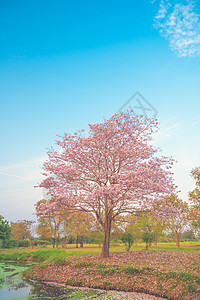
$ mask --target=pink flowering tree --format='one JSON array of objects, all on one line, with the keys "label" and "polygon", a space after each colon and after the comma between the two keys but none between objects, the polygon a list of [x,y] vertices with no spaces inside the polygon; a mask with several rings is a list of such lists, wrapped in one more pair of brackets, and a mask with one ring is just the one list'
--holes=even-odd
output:
[{"label": "pink flowering tree", "polygon": [[104,230],[104,241],[102,249],[102,256],[108,258],[109,254],[111,227],[114,220],[121,215],[137,212],[153,212],[158,219],[165,218],[175,210],[172,205],[165,196],[174,192],[175,187],[173,183],[171,168],[174,162],[172,158],[163,157],[156,155],[158,151],[152,144],[152,134],[157,128],[157,122],[152,119],[143,119],[132,116],[128,111],[116,114],[109,119],[99,124],[89,125],[89,136],[81,137],[77,134],[72,135],[65,133],[63,137],[56,142],[61,151],[52,149],[48,153],[48,159],[43,166],[46,178],[39,186],[47,189],[52,198],[62,199],[62,205],[60,201],[57,209],[62,209],[60,206],[69,206],[75,210],[93,213],[97,220]]}]

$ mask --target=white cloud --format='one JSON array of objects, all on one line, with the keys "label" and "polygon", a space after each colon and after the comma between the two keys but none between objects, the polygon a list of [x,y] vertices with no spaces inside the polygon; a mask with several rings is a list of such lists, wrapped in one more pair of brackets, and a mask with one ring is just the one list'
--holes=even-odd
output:
[{"label": "white cloud", "polygon": [[169,119],[165,119],[161,120],[160,125],[160,130],[156,134],[153,141],[156,147],[160,147],[164,150],[159,154],[162,155],[168,156],[172,155],[177,162],[173,168],[175,183],[178,187],[181,192],[179,196],[186,201],[188,200],[188,192],[193,190],[195,186],[195,182],[190,175],[191,169],[200,165],[200,158],[199,149],[200,145],[199,136],[199,128],[200,120],[196,118],[186,119],[180,117],[182,116],[175,116]]},{"label": "white cloud", "polygon": [[154,135],[154,139],[153,139],[155,144],[159,144],[160,141],[165,140],[171,138],[172,138],[179,133],[181,129],[181,125],[179,119],[176,117],[168,119],[164,120],[163,120],[158,131]]},{"label": "white cloud", "polygon": [[42,157],[38,157],[25,161],[6,166],[0,166],[0,201],[1,209],[0,213],[8,219],[14,221],[20,219],[33,219],[32,213],[34,213],[34,204],[43,197],[42,194],[42,190],[34,188],[42,179],[43,177],[41,174],[41,167],[43,163],[48,157],[44,156]]},{"label": "white cloud", "polygon": [[200,55],[200,15],[196,12],[194,3],[191,1],[185,1],[184,0],[185,4],[181,3],[184,1],[175,1],[162,0],[160,3],[158,12],[154,19],[154,25],[159,31],[169,42],[171,48],[177,55],[181,57],[190,56],[196,56]]},{"label": "white cloud", "polygon": [[14,174],[10,174],[5,172],[1,172],[0,170],[0,175],[4,175],[8,176],[22,179],[27,180],[32,180],[32,179],[20,176]]},{"label": "white cloud", "polygon": [[37,157],[24,161],[9,165],[5,166],[0,166],[0,171],[10,172],[10,170],[16,170],[18,171],[33,167],[33,166],[37,165],[38,166],[42,165],[42,164],[47,158],[47,156],[43,156],[41,157]]}]

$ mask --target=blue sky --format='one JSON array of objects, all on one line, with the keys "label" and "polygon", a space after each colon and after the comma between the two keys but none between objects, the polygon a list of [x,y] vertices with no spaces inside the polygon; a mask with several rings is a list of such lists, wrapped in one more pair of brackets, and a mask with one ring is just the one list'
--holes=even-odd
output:
[{"label": "blue sky", "polygon": [[157,110],[161,129],[155,138],[155,145],[163,148],[163,154],[174,156],[178,162],[174,170],[175,181],[181,191],[180,196],[187,201],[187,192],[195,187],[189,174],[192,168],[200,165],[200,120],[199,116],[200,108],[200,6],[198,1],[153,1],[149,0],[127,1],[27,1],[21,0],[0,2],[0,130],[1,134],[0,163],[0,194],[1,212],[8,220],[33,219],[34,204],[42,198],[42,191],[32,188],[42,179],[40,166],[45,159],[47,148],[55,144],[56,134],[61,135],[65,132],[73,132],[82,128],[87,129],[88,123],[97,123],[111,116],[138,90]]}]

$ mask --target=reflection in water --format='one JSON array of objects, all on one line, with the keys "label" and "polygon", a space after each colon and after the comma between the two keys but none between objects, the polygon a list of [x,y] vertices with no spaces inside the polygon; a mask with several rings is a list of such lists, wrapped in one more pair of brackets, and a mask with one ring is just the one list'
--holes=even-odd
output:
[{"label": "reflection in water", "polygon": [[28,287],[28,284],[25,282],[19,282],[19,283],[11,285],[9,288],[9,290],[17,290],[23,288],[27,287],[26,288]]},{"label": "reflection in water", "polygon": [[16,270],[12,268],[8,268],[4,267],[4,272],[12,272]]},{"label": "reflection in water", "polygon": [[14,262],[10,262],[6,263],[0,262],[0,300],[4,300],[22,297],[24,297],[20,299],[30,299],[28,298],[23,298],[29,294],[31,288],[26,282],[22,280],[21,275],[21,274],[26,268],[24,265],[18,264]]},{"label": "reflection in water", "polygon": [[[82,299],[87,299],[82,291],[76,291],[76,289],[71,289],[43,283],[35,283],[23,280],[21,276],[22,272],[27,268],[27,265],[20,264],[15,262],[0,262],[0,300],[6,300],[17,299],[21,300],[32,299],[38,299],[42,300],[51,299]],[[97,299],[95,296],[93,299]]]},{"label": "reflection in water", "polygon": [[47,299],[66,299],[66,297],[71,291],[63,288],[51,286],[44,284],[35,283],[31,283],[22,279],[21,274],[27,267],[27,266],[13,262],[5,263],[0,262],[0,300],[19,299]]},{"label": "reflection in water", "polygon": [[[35,299],[66,299],[68,298],[73,299],[71,294],[73,290],[67,289],[61,287],[57,287],[52,285],[42,284],[37,284],[31,287],[31,294],[34,295],[38,295],[36,296],[40,298],[32,298]],[[77,299],[79,299],[78,297]]]}]

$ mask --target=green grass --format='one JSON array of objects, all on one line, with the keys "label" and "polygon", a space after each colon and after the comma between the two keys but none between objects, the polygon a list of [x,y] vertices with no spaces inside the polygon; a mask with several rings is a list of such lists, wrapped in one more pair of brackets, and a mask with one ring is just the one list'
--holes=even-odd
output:
[{"label": "green grass", "polygon": [[[80,257],[81,256],[93,255],[101,253],[101,248],[97,245],[92,245],[87,245],[83,248],[75,248],[74,245],[70,245],[72,249],[68,248],[67,249],[57,248],[54,249],[50,248],[45,249],[37,248],[34,249],[30,248],[0,249],[0,259],[9,260],[21,260],[19,261],[27,260],[28,257],[35,261],[43,261],[47,260],[49,261],[57,259],[58,264],[62,264],[67,257],[76,256]],[[194,252],[200,250],[200,241],[196,242],[182,242],[180,249],[173,243],[158,243],[158,246],[156,248],[153,244],[148,251],[174,251],[178,252],[185,251]],[[119,252],[125,252],[125,248],[122,244],[117,246],[110,246],[110,253]],[[140,244],[137,246],[133,246],[130,251],[146,251],[145,244]]]}]

